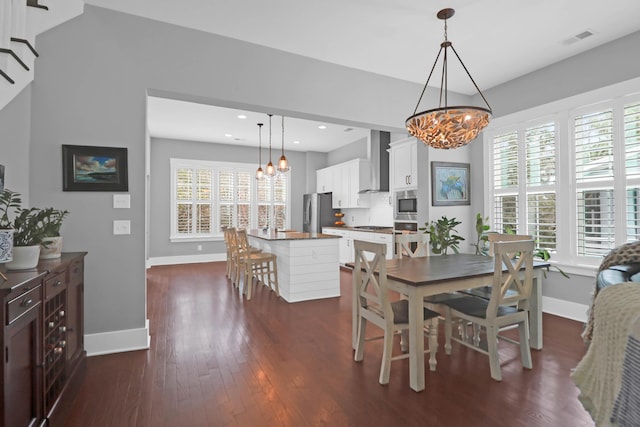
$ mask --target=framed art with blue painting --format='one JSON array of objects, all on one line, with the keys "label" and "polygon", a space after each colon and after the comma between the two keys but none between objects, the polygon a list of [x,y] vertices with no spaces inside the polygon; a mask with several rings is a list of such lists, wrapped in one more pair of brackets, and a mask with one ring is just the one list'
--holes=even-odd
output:
[{"label": "framed art with blue painting", "polygon": [[127,148],[62,145],[63,165],[63,191],[110,191],[117,192],[128,191],[128,179]]},{"label": "framed art with blue painting", "polygon": [[432,196],[432,206],[439,206],[470,205],[470,180],[469,182],[470,167],[469,163],[431,162]]}]

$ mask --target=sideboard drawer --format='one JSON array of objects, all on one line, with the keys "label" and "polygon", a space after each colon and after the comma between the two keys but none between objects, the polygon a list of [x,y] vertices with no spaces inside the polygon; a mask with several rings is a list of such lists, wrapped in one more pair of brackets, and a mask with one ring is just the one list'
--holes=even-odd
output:
[{"label": "sideboard drawer", "polygon": [[10,324],[24,314],[39,306],[42,300],[42,286],[38,283],[35,287],[15,298],[11,300],[7,303],[7,324]]},{"label": "sideboard drawer", "polygon": [[62,291],[66,289],[66,283],[65,272],[63,271],[50,278],[45,281],[45,299],[48,300]]}]

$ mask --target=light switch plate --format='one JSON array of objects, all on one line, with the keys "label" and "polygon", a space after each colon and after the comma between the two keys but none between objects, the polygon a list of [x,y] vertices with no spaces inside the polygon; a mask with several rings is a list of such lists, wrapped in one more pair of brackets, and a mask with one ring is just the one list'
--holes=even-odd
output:
[{"label": "light switch plate", "polygon": [[130,208],[130,195],[128,194],[114,194],[113,197],[113,208],[126,208],[124,209]]},{"label": "light switch plate", "polygon": [[130,224],[130,220],[114,220],[113,223],[113,234],[116,235],[130,235],[131,233]]}]

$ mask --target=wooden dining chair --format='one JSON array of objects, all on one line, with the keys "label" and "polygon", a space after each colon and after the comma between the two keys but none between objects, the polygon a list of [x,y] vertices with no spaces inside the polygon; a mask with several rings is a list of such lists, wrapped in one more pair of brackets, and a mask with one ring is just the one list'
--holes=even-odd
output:
[{"label": "wooden dining chair", "polygon": [[410,257],[427,256],[429,255],[427,246],[425,243],[425,239],[426,235],[422,233],[408,233],[406,234],[398,234],[394,235],[396,248],[396,258],[401,258],[406,255]]},{"label": "wooden dining chair", "polygon": [[235,239],[235,228],[231,227],[224,227],[223,232],[226,249],[226,277],[231,279],[236,267],[235,268],[234,252],[233,247]]},{"label": "wooden dining chair", "polygon": [[[459,343],[489,356],[491,377],[500,382],[502,378],[498,349],[498,338],[519,345],[523,367],[531,369],[532,365],[529,341],[528,306],[533,284],[533,254],[535,245],[533,240],[517,240],[501,241],[497,235],[492,244],[494,255],[494,267],[493,282],[491,286],[491,295],[489,300],[474,296],[469,296],[444,302],[445,309],[445,351],[449,356],[452,352],[451,340]],[[453,318],[469,322],[486,332],[486,341],[482,342],[476,335],[472,338],[452,336]],[[499,335],[499,329],[516,324],[520,335],[518,341]],[[504,267],[507,271],[503,272]]]},{"label": "wooden dining chair", "polygon": [[[354,240],[355,254],[355,264],[353,272],[353,280],[354,294],[357,301],[355,308],[358,312],[357,338],[354,359],[357,363],[363,360],[364,352],[364,342],[376,339],[384,339],[383,354],[379,380],[379,384],[389,384],[390,366],[392,360],[408,358],[408,354],[392,356],[393,336],[399,332],[406,332],[405,337],[409,335],[408,300],[390,301],[390,295],[387,287],[386,262],[386,244]],[[435,371],[436,367],[438,313],[424,308],[424,325],[428,334],[428,350],[424,353],[430,353],[430,370]],[[383,335],[365,339],[367,324],[370,322],[383,330]]]},{"label": "wooden dining chair", "polygon": [[277,258],[275,254],[269,252],[252,249],[248,241],[246,230],[240,228],[236,233],[239,248],[237,277],[239,282],[240,275],[244,275],[242,292],[249,301],[252,297],[253,289],[253,278],[261,282],[275,292],[279,298],[279,290],[277,268]]},{"label": "wooden dining chair", "polygon": [[[529,235],[508,234],[496,233],[490,233],[487,235],[489,243],[489,255],[492,256],[494,255],[493,243],[497,241],[512,241],[533,240],[533,236]],[[490,299],[491,295],[491,286],[485,286],[483,287],[475,288],[459,291],[460,293],[480,297],[486,299]],[[513,291],[507,290],[506,296],[510,296],[513,295]]]}]

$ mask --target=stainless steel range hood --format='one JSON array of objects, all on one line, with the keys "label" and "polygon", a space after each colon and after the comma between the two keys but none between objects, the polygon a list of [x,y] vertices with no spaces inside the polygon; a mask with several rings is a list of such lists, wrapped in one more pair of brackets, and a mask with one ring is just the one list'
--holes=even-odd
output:
[{"label": "stainless steel range hood", "polygon": [[389,192],[389,154],[388,152],[390,140],[390,132],[371,130],[367,149],[368,153],[368,159],[371,165],[371,183],[370,188],[360,191],[359,193]]}]

